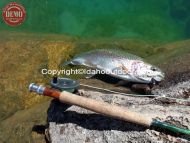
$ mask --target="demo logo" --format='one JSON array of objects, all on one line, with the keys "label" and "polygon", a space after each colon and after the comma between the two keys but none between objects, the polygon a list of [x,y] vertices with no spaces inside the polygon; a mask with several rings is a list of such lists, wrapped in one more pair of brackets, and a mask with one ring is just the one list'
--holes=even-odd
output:
[{"label": "demo logo", "polygon": [[4,22],[10,26],[17,26],[24,22],[26,15],[25,8],[21,5],[15,2],[12,2],[8,4],[3,8],[2,18],[3,17]]}]

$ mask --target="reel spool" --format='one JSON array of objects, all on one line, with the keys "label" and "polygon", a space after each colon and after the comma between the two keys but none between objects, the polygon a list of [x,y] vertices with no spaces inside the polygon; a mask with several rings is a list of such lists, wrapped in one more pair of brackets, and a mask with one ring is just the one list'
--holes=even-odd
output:
[{"label": "reel spool", "polygon": [[51,87],[58,90],[63,91],[71,92],[72,93],[78,89],[80,84],[79,83],[78,81],[68,78],[64,78],[54,77],[53,78],[50,83]]}]

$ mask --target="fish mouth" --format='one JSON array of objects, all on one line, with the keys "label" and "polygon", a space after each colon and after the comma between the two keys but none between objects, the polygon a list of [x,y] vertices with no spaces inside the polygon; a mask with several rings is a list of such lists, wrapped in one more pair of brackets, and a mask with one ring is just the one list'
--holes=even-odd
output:
[{"label": "fish mouth", "polygon": [[154,75],[156,76],[151,76],[145,75],[144,77],[146,78],[140,77],[136,77],[139,79],[144,82],[148,83],[157,84],[161,82],[163,79],[164,81],[165,75],[165,74],[161,72],[161,73]]},{"label": "fish mouth", "polygon": [[165,74],[163,73],[160,74],[152,78],[154,80],[157,82],[161,82],[165,77]]}]

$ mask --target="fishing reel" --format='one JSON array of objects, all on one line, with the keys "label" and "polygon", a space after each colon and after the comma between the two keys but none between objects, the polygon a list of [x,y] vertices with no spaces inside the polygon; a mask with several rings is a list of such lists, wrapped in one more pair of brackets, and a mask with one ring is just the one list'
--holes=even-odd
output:
[{"label": "fishing reel", "polygon": [[51,87],[60,91],[65,91],[73,93],[74,92],[78,90],[79,86],[80,85],[78,81],[68,78],[62,78],[55,76],[54,76],[50,82]]}]

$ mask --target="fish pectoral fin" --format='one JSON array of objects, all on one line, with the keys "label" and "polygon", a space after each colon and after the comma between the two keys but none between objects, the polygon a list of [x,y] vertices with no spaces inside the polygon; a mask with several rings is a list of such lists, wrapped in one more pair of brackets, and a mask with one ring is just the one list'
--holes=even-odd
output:
[{"label": "fish pectoral fin", "polygon": [[121,63],[121,67],[124,72],[125,70],[125,73],[128,73],[130,71],[122,64]]},{"label": "fish pectoral fin", "polygon": [[112,70],[113,73],[116,74],[122,73],[123,74],[127,74],[129,72],[127,68],[122,64],[121,65],[113,69]]}]

